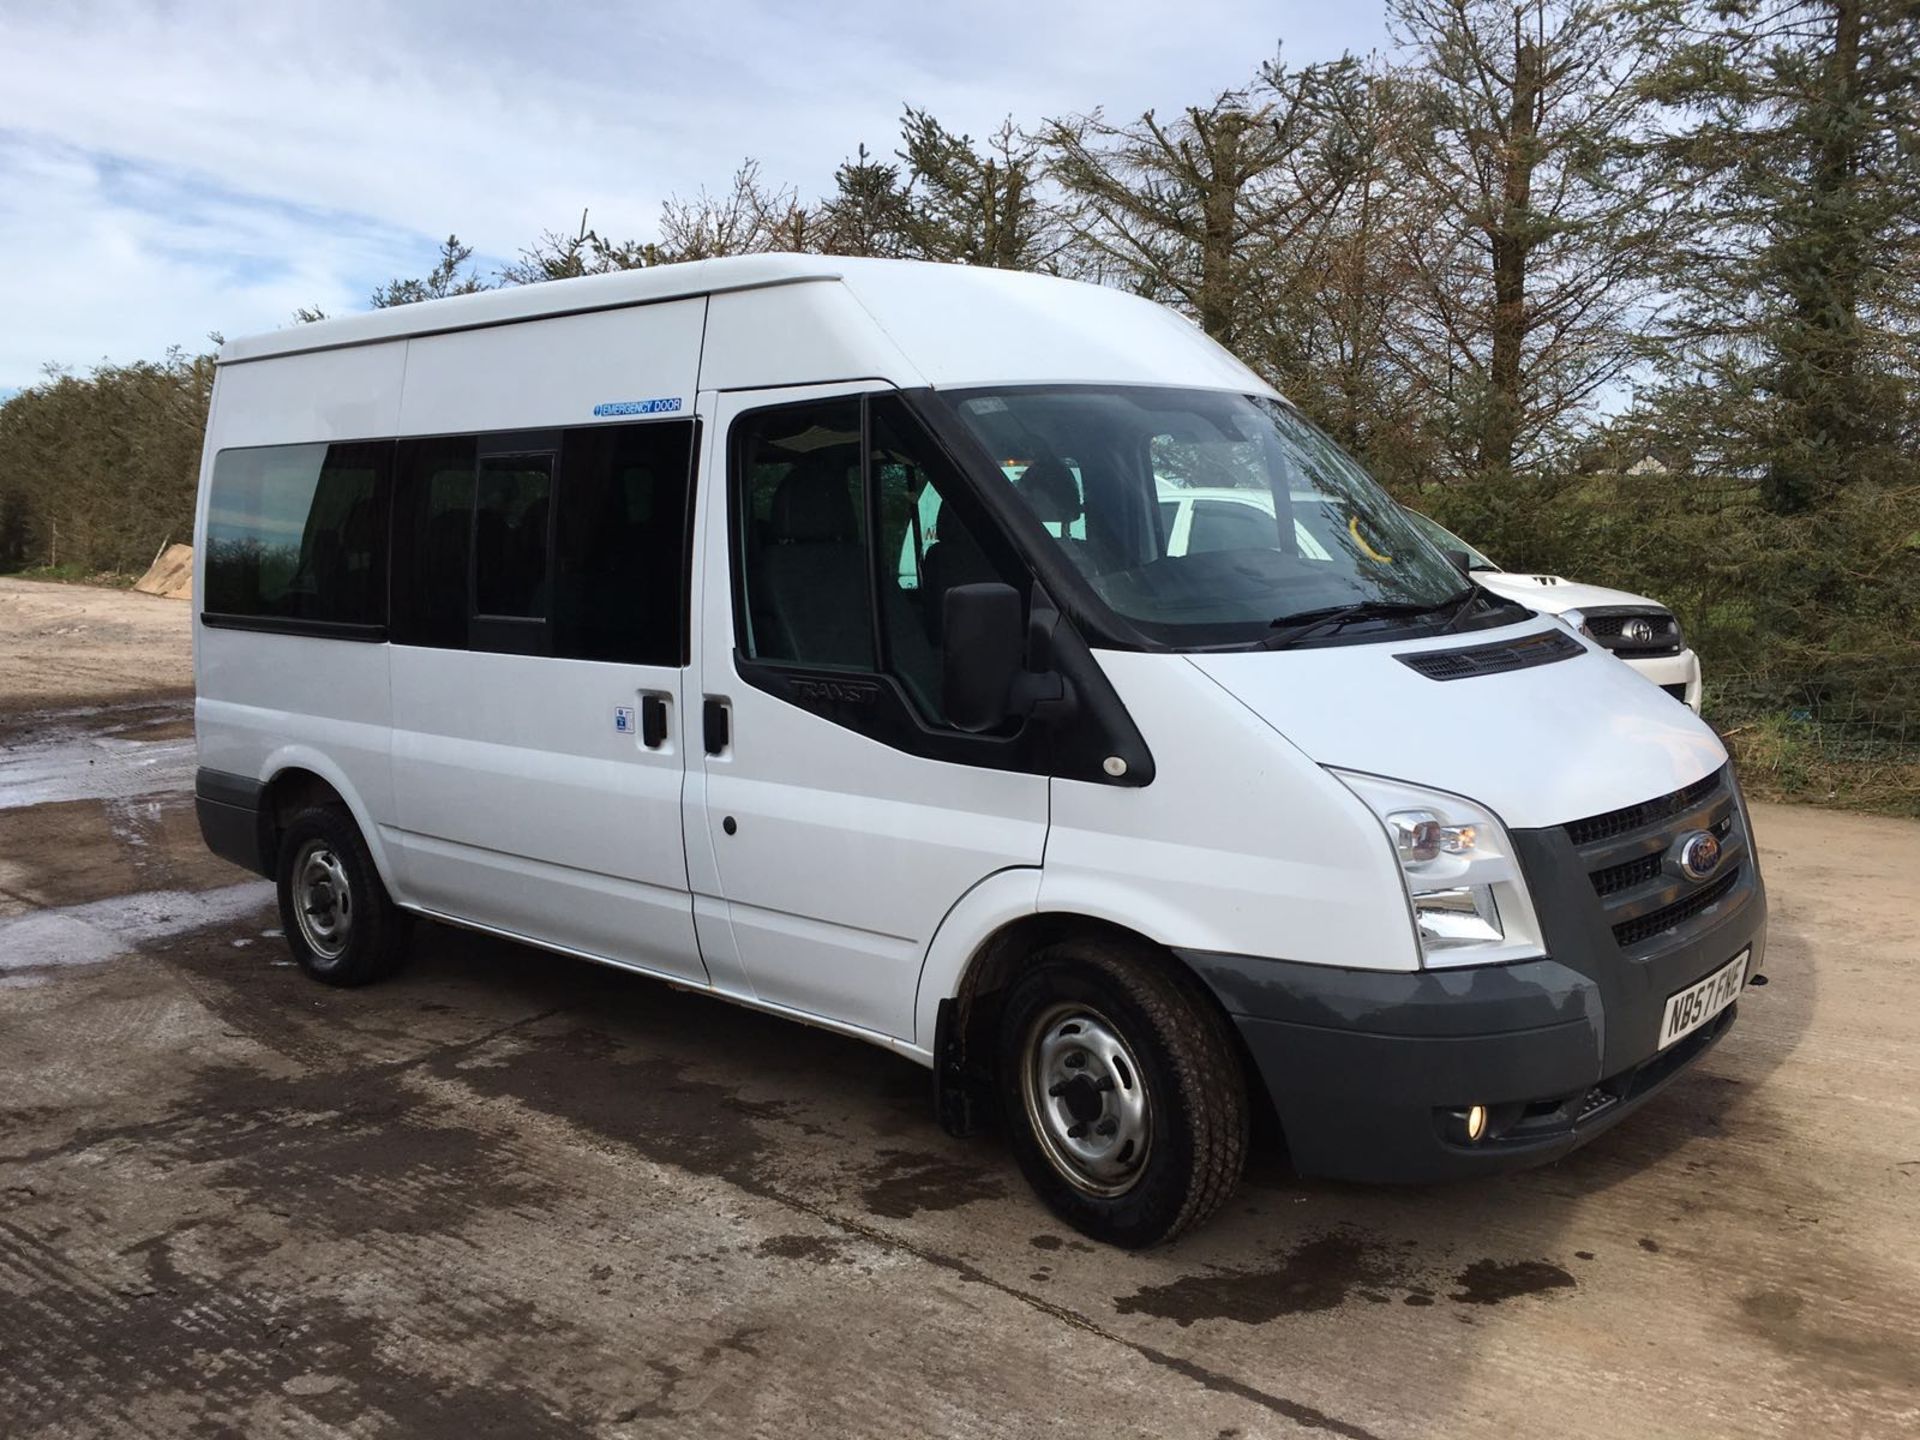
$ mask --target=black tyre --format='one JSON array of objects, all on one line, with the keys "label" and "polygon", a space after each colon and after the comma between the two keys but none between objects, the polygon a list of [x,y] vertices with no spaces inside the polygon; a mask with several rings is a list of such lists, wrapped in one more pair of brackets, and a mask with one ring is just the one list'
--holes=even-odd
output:
[{"label": "black tyre", "polygon": [[1011,1143],[1027,1180],[1060,1219],[1093,1238],[1131,1249],[1161,1243],[1204,1221],[1231,1195],[1240,1178],[1248,1144],[1249,1108],[1244,1071],[1226,1022],[1196,981],[1171,961],[1101,941],[1068,941],[1046,948],[1011,989],[1001,1015],[997,1075]]},{"label": "black tyre", "polygon": [[405,956],[409,918],[394,906],[355,822],[343,806],[319,805],[300,811],[282,832],[277,863],[278,900],[284,934],[295,959],[311,977],[333,986],[363,985],[392,973]]}]

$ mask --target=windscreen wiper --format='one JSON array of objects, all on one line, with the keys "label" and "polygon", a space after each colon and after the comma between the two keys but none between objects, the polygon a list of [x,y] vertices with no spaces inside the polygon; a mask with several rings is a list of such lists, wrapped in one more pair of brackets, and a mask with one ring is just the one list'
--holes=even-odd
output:
[{"label": "windscreen wiper", "polygon": [[1456,630],[1460,624],[1472,611],[1481,594],[1481,590],[1477,583],[1470,583],[1461,591],[1441,604],[1454,606],[1442,628],[1444,633],[1450,633]]},{"label": "windscreen wiper", "polygon": [[1466,590],[1432,603],[1368,600],[1310,610],[1283,617],[1273,622],[1273,632],[1258,642],[1261,648],[1270,650],[1287,648],[1302,641],[1340,628],[1346,624],[1371,619],[1415,617],[1450,610],[1448,625],[1456,623],[1478,592],[1478,587],[1469,585]]}]

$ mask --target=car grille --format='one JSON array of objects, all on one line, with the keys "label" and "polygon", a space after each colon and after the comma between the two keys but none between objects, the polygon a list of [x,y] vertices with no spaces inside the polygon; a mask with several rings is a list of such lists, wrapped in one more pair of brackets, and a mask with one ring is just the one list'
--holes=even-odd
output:
[{"label": "car grille", "polygon": [[1739,868],[1735,866],[1707,884],[1676,902],[1643,916],[1612,926],[1616,941],[1622,948],[1630,948],[1670,931],[1716,904],[1733,888],[1739,877]]},{"label": "car grille", "polygon": [[1565,828],[1576,846],[1584,847],[1647,827],[1693,807],[1724,783],[1723,770],[1671,794],[1568,824]]},{"label": "car grille", "polygon": [[[1725,769],[1665,796],[1573,822],[1563,827],[1576,848],[1617,945],[1628,951],[1656,948],[1665,937],[1680,934],[1712,913],[1738,886],[1747,862],[1748,840],[1741,826],[1730,773]],[[1685,874],[1671,857],[1680,838],[1694,831],[1709,831],[1720,843],[1720,859],[1713,873],[1698,881]]]},{"label": "car grille", "polygon": [[1593,872],[1590,877],[1597,894],[1603,898],[1655,878],[1661,873],[1663,866],[1663,854],[1655,853],[1625,863]]},{"label": "car grille", "polygon": [[[1662,609],[1643,607],[1600,607],[1583,611],[1588,633],[1603,647],[1621,656],[1648,657],[1678,654],[1682,648],[1681,632],[1672,614]],[[1630,623],[1644,620],[1651,633],[1645,636],[1628,637],[1627,632]]]},{"label": "car grille", "polygon": [[1573,658],[1585,653],[1585,647],[1562,629],[1533,634],[1501,644],[1403,654],[1394,657],[1423,676],[1436,680],[1454,680],[1527,668]]}]

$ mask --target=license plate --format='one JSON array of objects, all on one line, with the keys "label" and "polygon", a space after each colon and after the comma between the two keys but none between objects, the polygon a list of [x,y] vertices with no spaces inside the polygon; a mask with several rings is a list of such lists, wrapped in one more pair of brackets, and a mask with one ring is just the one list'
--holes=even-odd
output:
[{"label": "license plate", "polygon": [[1663,1050],[1712,1019],[1738,998],[1744,985],[1751,950],[1744,950],[1726,965],[1701,981],[1671,996],[1667,1002],[1657,1049]]}]

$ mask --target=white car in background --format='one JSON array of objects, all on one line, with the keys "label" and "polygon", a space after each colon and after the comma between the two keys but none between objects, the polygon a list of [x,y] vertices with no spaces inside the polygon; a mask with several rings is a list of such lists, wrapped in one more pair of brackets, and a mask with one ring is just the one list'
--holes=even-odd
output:
[{"label": "white car in background", "polygon": [[[1669,609],[1645,597],[1618,590],[1572,582],[1558,576],[1507,572],[1472,546],[1423,515],[1402,507],[1409,520],[1441,550],[1462,557],[1473,582],[1538,612],[1563,619],[1697,713],[1701,703],[1701,671],[1697,655],[1686,644],[1679,624]],[[1271,495],[1253,488],[1180,486],[1162,482],[1158,492],[1168,555],[1273,544]],[[1327,559],[1327,546],[1367,545],[1365,536],[1341,534],[1348,527],[1329,498],[1309,490],[1292,493],[1297,550],[1308,559]]]},{"label": "white car in background", "polygon": [[1469,577],[1485,588],[1537,611],[1564,619],[1697,713],[1701,705],[1702,679],[1698,655],[1686,645],[1680,625],[1670,610],[1650,599],[1624,591],[1570,581],[1558,576],[1507,572],[1480,551],[1422,514],[1402,507],[1418,529],[1443,550],[1465,555]]}]

